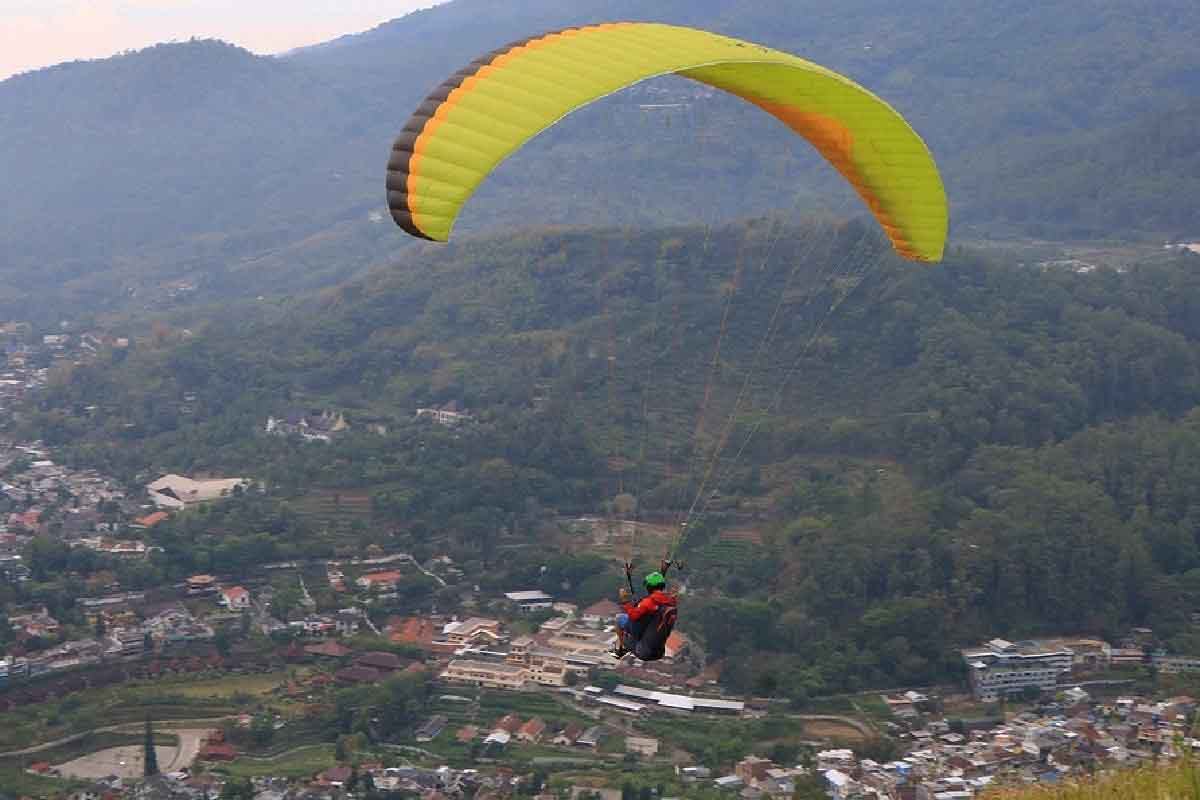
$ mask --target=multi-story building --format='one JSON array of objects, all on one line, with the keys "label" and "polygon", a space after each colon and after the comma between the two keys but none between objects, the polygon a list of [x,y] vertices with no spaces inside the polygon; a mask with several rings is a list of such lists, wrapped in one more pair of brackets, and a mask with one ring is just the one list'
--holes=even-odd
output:
[{"label": "multi-story building", "polygon": [[456,659],[451,661],[441,675],[442,679],[462,682],[485,688],[516,689],[523,688],[528,678],[527,668],[516,664],[504,663],[493,663],[463,659]]},{"label": "multi-story building", "polygon": [[1074,654],[1066,648],[1051,649],[1029,641],[1014,643],[995,638],[981,647],[961,651],[967,665],[973,694],[978,701],[993,702],[1005,696],[1021,692],[1029,688],[1054,689],[1060,676],[1072,669]]}]

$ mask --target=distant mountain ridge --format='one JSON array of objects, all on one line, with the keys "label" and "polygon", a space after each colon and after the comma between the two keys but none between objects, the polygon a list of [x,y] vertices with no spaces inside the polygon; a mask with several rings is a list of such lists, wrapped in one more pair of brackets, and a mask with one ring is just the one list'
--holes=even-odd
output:
[{"label": "distant mountain ridge", "polygon": [[[1200,235],[1192,162],[1185,147],[1145,160],[1139,130],[1200,98],[1200,6],[1181,0],[1127,0],[969,2],[853,0],[834,6],[812,0],[664,0],[651,6],[630,0],[495,2],[456,0],[332,42],[267,59],[215,41],[171,44],[100,61],[66,64],[0,81],[0,174],[5,176],[0,232],[0,315],[42,316],[162,305],[166,283],[193,283],[198,300],[295,292],[338,282],[411,246],[378,212],[383,211],[382,166],[393,136],[425,92],[476,54],[531,33],[611,19],[654,19],[716,30],[801,54],[850,75],[898,107],[930,143],[946,174],[955,232],[1052,235]],[[688,99],[686,113],[646,113],[635,91],[581,112],[501,167],[466,209],[463,231],[526,223],[683,223],[799,207],[861,212],[857,201],[810,151],[758,111],[721,97]],[[1092,198],[1111,192],[1114,170],[1134,188],[1119,208],[1096,208]],[[673,79],[641,90],[687,93],[692,85]]]}]

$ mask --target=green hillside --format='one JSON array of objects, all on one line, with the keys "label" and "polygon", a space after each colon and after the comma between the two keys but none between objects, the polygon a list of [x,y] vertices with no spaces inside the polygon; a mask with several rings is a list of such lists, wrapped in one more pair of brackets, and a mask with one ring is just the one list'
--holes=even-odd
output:
[{"label": "green hillside", "polygon": [[[0,81],[0,173],[6,176],[0,225],[0,315],[37,318],[226,301],[229,297],[277,296],[333,284],[387,261],[407,247],[383,214],[382,167],[396,131],[429,88],[482,52],[537,31],[613,18],[648,18],[708,28],[793,51],[848,74],[893,103],[929,141],[945,172],[956,235],[1154,237],[1199,236],[1186,114],[1165,122],[1162,117],[1195,102],[1200,86],[1196,48],[1200,11],[1187,0],[1135,4],[1117,0],[888,3],[866,0],[843,3],[673,1],[648,5],[627,0],[509,3],[456,0],[355,35],[279,58],[262,58],[216,42],[183,42],[98,61],[66,64]],[[501,167],[465,211],[460,230],[469,233],[521,224],[694,224],[792,208],[858,212],[860,203],[806,146],[758,110],[677,79],[654,81],[580,112]],[[1170,129],[1174,147],[1155,147],[1155,131]]]},{"label": "green hillside", "polygon": [[[543,552],[516,548],[543,537],[554,514],[606,514],[617,495],[644,519],[669,523],[697,510],[682,554],[695,560],[691,624],[715,658],[749,649],[759,654],[749,668],[726,673],[731,688],[803,697],[833,690],[944,679],[956,670],[955,644],[991,637],[1076,632],[1116,636],[1132,624],[1151,624],[1165,647],[1194,650],[1189,612],[1200,602],[1199,475],[1200,471],[1200,271],[1191,255],[1081,274],[957,250],[941,265],[919,267],[893,258],[868,226],[789,225],[763,220],[714,228],[547,231],[420,249],[390,268],[297,304],[276,322],[221,321],[181,342],[142,340],[124,363],[82,367],[56,381],[26,425],[72,459],[131,477],[167,470],[251,473],[284,497],[335,491],[371,498],[371,526],[346,534],[352,548],[393,530],[405,547],[444,550],[484,571],[489,582],[539,585],[592,602],[616,580],[593,561],[564,561],[542,576]],[[358,431],[331,446],[305,445],[258,434],[265,417],[289,406],[342,409]],[[452,401],[475,420],[446,429],[412,417],[415,408]],[[169,535],[167,560],[190,565],[189,538]],[[196,414],[180,419],[167,399],[196,393]],[[364,430],[367,420],[387,422],[386,436]],[[303,499],[297,507],[318,516],[329,509]],[[282,515],[288,537],[307,537]]]}]

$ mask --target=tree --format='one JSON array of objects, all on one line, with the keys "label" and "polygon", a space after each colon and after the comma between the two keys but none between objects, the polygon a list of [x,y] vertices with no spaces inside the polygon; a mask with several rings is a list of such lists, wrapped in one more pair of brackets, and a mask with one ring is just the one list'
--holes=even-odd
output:
[{"label": "tree", "polygon": [[242,779],[231,779],[227,781],[222,789],[220,796],[220,800],[253,800],[255,791],[253,784],[247,777]]},{"label": "tree", "polygon": [[274,721],[270,712],[264,711],[255,715],[252,719],[250,727],[250,736],[255,745],[260,748],[265,747],[271,743],[275,733]]},{"label": "tree", "polygon": [[147,717],[144,724],[144,740],[143,744],[144,770],[144,776],[148,777],[159,774],[159,769],[158,765],[151,719]]}]

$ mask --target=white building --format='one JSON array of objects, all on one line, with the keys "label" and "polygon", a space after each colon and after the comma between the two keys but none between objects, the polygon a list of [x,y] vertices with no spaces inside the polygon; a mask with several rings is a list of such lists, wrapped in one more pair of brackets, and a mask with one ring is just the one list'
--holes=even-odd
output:
[{"label": "white building", "polygon": [[1043,690],[1056,688],[1060,676],[1072,669],[1074,654],[1068,649],[1050,649],[1029,641],[1014,643],[995,638],[981,647],[961,651],[967,665],[973,694],[980,702],[994,702],[1005,696],[1018,693],[1028,688]]},{"label": "white building", "polygon": [[155,505],[160,508],[179,509],[198,503],[213,501],[232,494],[238,487],[245,488],[249,485],[248,479],[240,478],[198,480],[175,474],[168,474],[151,483],[146,486],[147,491]]},{"label": "white building", "polygon": [[518,591],[505,593],[505,599],[514,604],[523,612],[530,612],[542,609],[550,609],[553,604],[553,597],[539,590],[531,590],[527,591]]}]

